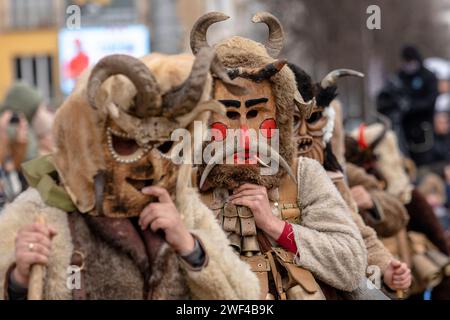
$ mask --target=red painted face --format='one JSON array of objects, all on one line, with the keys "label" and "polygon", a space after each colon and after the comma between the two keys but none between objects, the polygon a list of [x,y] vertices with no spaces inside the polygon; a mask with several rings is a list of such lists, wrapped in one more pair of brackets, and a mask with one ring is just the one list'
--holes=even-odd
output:
[{"label": "red painted face", "polygon": [[250,154],[250,143],[253,138],[258,139],[259,133],[270,141],[274,134],[277,127],[275,119],[275,99],[273,95],[271,85],[269,81],[264,81],[259,84],[247,79],[237,78],[236,83],[248,89],[248,94],[241,96],[235,96],[228,91],[226,89],[220,81],[216,81],[215,95],[215,99],[225,105],[227,111],[226,115],[212,114],[212,124],[210,125],[214,141],[223,141],[226,137],[227,133],[227,129],[235,130],[239,130],[239,141],[240,147],[246,151],[234,154],[235,162],[239,159],[244,161],[238,163],[251,164],[255,164],[257,160],[253,161],[254,154]]}]

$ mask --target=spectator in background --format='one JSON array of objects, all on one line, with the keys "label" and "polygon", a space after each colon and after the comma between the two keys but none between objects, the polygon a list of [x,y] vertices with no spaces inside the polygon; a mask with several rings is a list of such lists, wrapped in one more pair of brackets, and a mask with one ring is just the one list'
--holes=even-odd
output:
[{"label": "spectator in background", "polygon": [[55,114],[49,110],[45,105],[41,105],[38,110],[33,120],[32,124],[32,128],[35,133],[37,139],[38,151],[38,155],[41,156],[49,154],[54,151],[54,142],[52,132],[52,128]]},{"label": "spectator in background", "polygon": [[450,217],[448,207],[447,209],[445,205],[447,201],[447,198],[444,181],[441,177],[433,173],[430,173],[423,178],[418,187],[418,188],[422,193],[425,197],[427,201],[431,206],[442,225],[444,230],[448,230],[449,226],[449,221]]},{"label": "spectator in background", "polygon": [[390,79],[379,95],[377,101],[378,111],[384,114],[392,119],[394,128],[399,138],[401,147],[403,152],[411,157],[418,166],[429,163],[432,159],[430,151],[433,145],[433,124],[434,108],[438,92],[437,79],[433,73],[424,67],[422,56],[415,46],[405,46],[402,50],[401,56],[402,64],[401,69],[395,77]]},{"label": "spectator in background", "polygon": [[434,121],[434,143],[432,155],[433,155],[433,165],[438,169],[440,174],[443,174],[442,167],[450,164],[450,114],[446,112],[439,112],[435,114]]},{"label": "spectator in background", "polygon": [[38,150],[37,139],[33,129],[29,127],[37,119],[36,116],[40,108],[44,108],[42,98],[38,91],[24,83],[18,82],[13,85],[7,93],[4,102],[0,107],[0,209],[5,202],[10,202],[21,192],[27,187],[26,182],[20,172],[20,167],[22,162],[32,159],[38,155]]},{"label": "spectator in background", "polygon": [[439,95],[436,101],[435,108],[435,112],[450,112],[450,61],[440,58],[429,58],[424,61],[424,66],[429,70],[434,73],[438,80],[438,89]]}]

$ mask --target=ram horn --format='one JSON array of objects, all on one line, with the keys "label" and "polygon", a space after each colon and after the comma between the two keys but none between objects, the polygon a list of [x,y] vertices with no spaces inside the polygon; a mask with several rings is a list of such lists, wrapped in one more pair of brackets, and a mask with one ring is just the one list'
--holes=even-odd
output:
[{"label": "ram horn", "polygon": [[252,19],[252,23],[264,23],[268,26],[269,30],[269,38],[265,46],[269,54],[274,58],[278,57],[283,48],[284,42],[284,32],[282,26],[280,22],[276,17],[269,13],[265,12],[258,12]]},{"label": "ram horn", "polygon": [[163,96],[163,115],[169,117],[177,117],[184,114],[190,113],[199,103],[202,97],[207,79],[211,69],[216,70],[214,71],[232,93],[241,94],[246,91],[245,89],[231,82],[225,70],[221,65],[217,66],[218,60],[213,49],[211,48],[201,48],[197,55],[190,74],[187,80],[182,85],[175,88]]},{"label": "ram horn", "polygon": [[210,47],[207,41],[207,33],[208,29],[212,24],[227,20],[230,17],[220,12],[212,12],[206,14],[199,18],[192,28],[190,36],[190,43],[193,54],[197,54],[200,50],[200,49],[206,47]]},{"label": "ram horn", "polygon": [[349,76],[354,76],[362,78],[364,77],[364,74],[360,72],[354,70],[348,69],[338,69],[331,72],[326,76],[325,76],[321,82],[321,87],[324,89],[329,88],[327,87],[335,86],[339,78]]},{"label": "ram horn", "polygon": [[112,76],[117,75],[122,75],[126,77],[132,82],[136,89],[135,108],[133,112],[137,117],[142,118],[152,116],[160,115],[161,111],[162,101],[159,87],[154,76],[144,63],[137,59],[130,56],[117,54],[108,56],[100,60],[93,69],[88,80],[87,93],[88,101],[93,108],[97,110],[96,97],[100,88],[105,81]]}]

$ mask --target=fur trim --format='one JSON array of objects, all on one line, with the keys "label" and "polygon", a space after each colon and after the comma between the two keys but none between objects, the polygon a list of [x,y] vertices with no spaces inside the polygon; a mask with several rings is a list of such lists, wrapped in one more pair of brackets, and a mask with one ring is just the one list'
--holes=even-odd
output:
[{"label": "fur trim", "polygon": [[[18,231],[27,225],[33,223],[37,215],[42,214],[48,224],[53,226],[59,233],[54,237],[45,284],[44,293],[44,298],[49,300],[72,299],[72,293],[66,288],[67,268],[70,264],[73,248],[66,213],[58,209],[46,206],[42,200],[38,192],[34,189],[30,188],[19,196],[14,202],[6,206],[0,215],[0,283],[4,284],[4,279],[6,271],[10,265],[14,262],[15,240]],[[0,298],[4,297],[3,286],[0,286]]]},{"label": "fur trim", "polygon": [[357,288],[361,279],[365,277],[367,258],[367,252],[360,232],[354,222],[344,201],[324,170],[321,164],[314,160],[308,158],[300,157],[298,161],[297,175],[298,187],[297,201],[302,213],[300,225],[293,224],[296,245],[299,250],[296,261],[298,265],[311,271],[318,279],[335,288],[345,291],[351,291]]},{"label": "fur trim", "polygon": [[[377,158],[376,168],[387,182],[387,192],[397,197],[405,204],[411,200],[411,194],[413,187],[403,166],[403,156],[400,151],[395,133],[389,130],[383,139],[374,150],[374,153]],[[365,134],[366,142],[370,145],[374,140],[383,131],[383,125],[378,123],[366,127]],[[354,130],[351,135],[354,139],[358,138],[359,130]]]},{"label": "fur trim", "polygon": [[[240,260],[231,247],[227,238],[221,227],[218,224],[212,212],[204,205],[195,189],[190,187],[186,187],[178,189],[176,204],[182,215],[185,224],[202,242],[209,257],[208,265],[198,272],[182,266],[187,275],[187,281],[194,299],[220,299],[224,300],[245,299],[259,299],[260,289],[258,278],[251,270],[248,264]],[[194,212],[195,214],[186,214]]]},{"label": "fur trim", "polygon": [[323,115],[328,119],[327,123],[323,129],[322,127],[322,131],[324,134],[323,139],[324,145],[328,144],[331,140],[333,135],[335,124],[335,119],[336,113],[334,109],[330,107],[326,107],[323,113]]}]

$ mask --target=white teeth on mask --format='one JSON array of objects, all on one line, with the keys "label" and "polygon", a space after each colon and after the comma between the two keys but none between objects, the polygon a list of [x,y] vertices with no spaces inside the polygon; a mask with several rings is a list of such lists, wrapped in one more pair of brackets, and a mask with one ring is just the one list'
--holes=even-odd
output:
[{"label": "white teeth on mask", "polygon": [[167,160],[172,161],[172,159],[169,152],[169,154],[164,154],[163,152],[159,151],[160,154],[162,158],[166,159]]},{"label": "white teeth on mask", "polygon": [[107,128],[107,142],[108,148],[114,160],[120,163],[125,164],[130,164],[139,161],[150,149],[149,145],[143,148],[139,148],[134,154],[126,156],[122,156],[118,154],[114,149],[112,137],[113,135],[119,137],[127,139],[134,139],[131,135],[123,133],[117,132],[111,128]]}]

